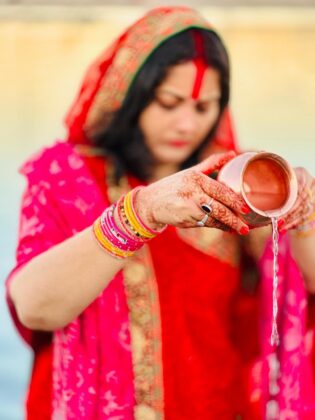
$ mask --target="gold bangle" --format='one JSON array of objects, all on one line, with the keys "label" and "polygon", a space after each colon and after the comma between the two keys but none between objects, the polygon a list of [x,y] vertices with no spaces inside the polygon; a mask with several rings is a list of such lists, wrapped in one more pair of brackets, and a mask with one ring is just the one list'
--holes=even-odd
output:
[{"label": "gold bangle", "polygon": [[104,235],[101,229],[100,224],[100,218],[99,218],[94,222],[93,227],[93,231],[96,239],[101,247],[109,252],[114,255],[122,258],[126,258],[131,256],[135,253],[132,251],[124,251],[114,246]]},{"label": "gold bangle", "polygon": [[308,216],[306,220],[307,222],[311,222],[311,221],[315,220],[315,211],[313,212]]},{"label": "gold bangle", "polygon": [[124,202],[124,206],[125,214],[130,224],[134,230],[140,234],[143,238],[147,239],[151,239],[155,237],[156,236],[152,234],[145,230],[139,223],[133,212],[133,211],[131,203],[131,192],[128,192],[125,197]]},{"label": "gold bangle", "polygon": [[294,237],[299,237],[297,238],[303,237],[307,237],[313,235],[315,232],[315,226],[310,229],[306,230],[300,230],[290,231],[293,233]]}]

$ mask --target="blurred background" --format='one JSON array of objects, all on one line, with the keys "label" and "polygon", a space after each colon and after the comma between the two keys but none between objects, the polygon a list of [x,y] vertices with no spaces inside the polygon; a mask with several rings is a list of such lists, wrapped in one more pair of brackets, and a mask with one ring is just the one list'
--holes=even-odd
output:
[{"label": "blurred background", "polygon": [[[86,66],[122,29],[140,16],[149,8],[169,3],[146,0],[116,0],[111,2],[99,0],[36,0],[0,0],[0,102],[1,106],[0,169],[0,250],[0,292],[0,420],[22,419],[24,395],[32,356],[17,335],[7,313],[4,296],[4,279],[14,263],[14,251],[17,232],[19,203],[25,182],[16,172],[23,160],[43,146],[64,135],[63,118],[78,88]],[[239,141],[243,149],[255,149],[272,151],[280,154],[295,166],[304,166],[315,176],[315,0],[216,0],[195,0],[184,2],[172,1],[172,3],[196,7],[212,22],[222,35],[229,50],[232,64],[232,97],[231,106]]]}]

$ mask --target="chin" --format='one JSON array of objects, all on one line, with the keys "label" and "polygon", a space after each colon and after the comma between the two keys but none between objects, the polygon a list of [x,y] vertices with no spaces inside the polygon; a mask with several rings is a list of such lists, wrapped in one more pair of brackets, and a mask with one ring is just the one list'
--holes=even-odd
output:
[{"label": "chin", "polygon": [[191,155],[191,153],[178,153],[177,151],[176,155],[171,153],[164,155],[156,156],[156,162],[163,165],[172,165],[181,166]]}]

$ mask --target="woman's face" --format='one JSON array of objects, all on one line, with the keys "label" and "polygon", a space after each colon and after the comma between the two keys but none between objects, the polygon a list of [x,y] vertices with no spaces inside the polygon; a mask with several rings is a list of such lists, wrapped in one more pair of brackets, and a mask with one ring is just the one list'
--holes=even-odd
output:
[{"label": "woman's face", "polygon": [[154,158],[156,165],[173,165],[176,170],[203,141],[217,120],[220,108],[219,103],[221,94],[219,74],[217,70],[208,67],[203,76],[197,98],[193,99],[192,94],[196,79],[196,67],[193,61],[171,67],[167,76],[156,91],[155,98],[142,112],[139,119],[140,128],[145,138],[145,142]]}]

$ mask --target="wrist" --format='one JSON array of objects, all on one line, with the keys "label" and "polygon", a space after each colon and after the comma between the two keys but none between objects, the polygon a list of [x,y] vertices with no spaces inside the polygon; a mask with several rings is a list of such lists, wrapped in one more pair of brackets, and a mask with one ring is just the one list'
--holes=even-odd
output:
[{"label": "wrist", "polygon": [[153,208],[152,203],[152,199],[150,196],[150,192],[148,187],[138,187],[134,193],[134,204],[135,210],[143,224],[145,226],[155,234],[161,233],[165,229],[167,225],[163,223],[158,222],[155,217]]}]

